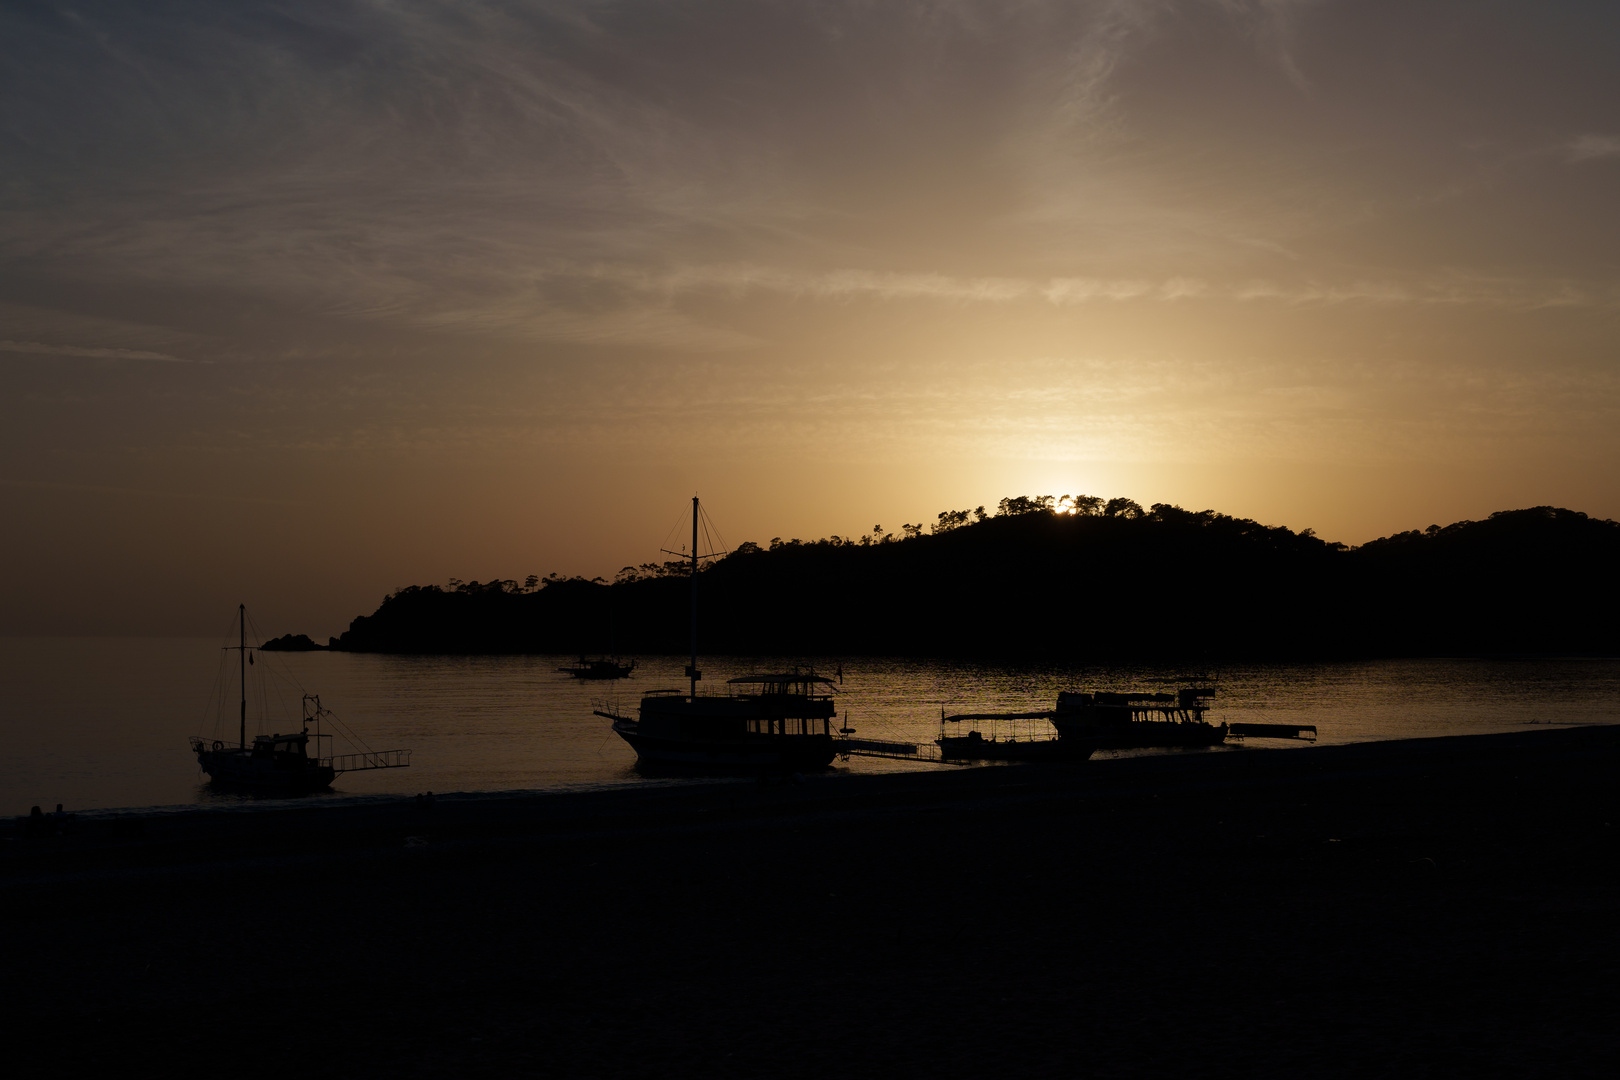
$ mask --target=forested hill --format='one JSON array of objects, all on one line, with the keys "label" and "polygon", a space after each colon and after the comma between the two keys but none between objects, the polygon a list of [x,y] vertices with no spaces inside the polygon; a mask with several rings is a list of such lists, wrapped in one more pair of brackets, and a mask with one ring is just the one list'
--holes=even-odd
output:
[{"label": "forested hill", "polygon": [[[699,574],[700,650],[709,653],[800,656],[915,655],[1020,658],[1061,661],[1276,659],[1427,655],[1620,653],[1614,568],[1620,563],[1620,523],[1542,506],[1383,538],[1355,548],[1213,512],[1090,500],[1056,511],[1050,498],[1004,500],[999,514],[950,512],[930,532],[908,525],[902,535],[743,545]],[[410,587],[389,596],[374,614],[357,618],[332,647],[356,651],[434,653],[602,653],[613,643],[620,653],[682,653],[687,647],[690,586],[681,563],[626,568],[614,583],[560,578]]]}]

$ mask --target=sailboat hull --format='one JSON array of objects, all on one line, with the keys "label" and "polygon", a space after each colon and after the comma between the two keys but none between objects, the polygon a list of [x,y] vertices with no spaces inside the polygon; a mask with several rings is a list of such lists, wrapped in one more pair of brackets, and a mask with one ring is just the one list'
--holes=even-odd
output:
[{"label": "sailboat hull", "polygon": [[198,750],[198,765],[216,786],[260,792],[293,793],[317,791],[329,787],[335,778],[337,772],[331,767],[306,758],[297,763],[269,760],[238,749]]}]

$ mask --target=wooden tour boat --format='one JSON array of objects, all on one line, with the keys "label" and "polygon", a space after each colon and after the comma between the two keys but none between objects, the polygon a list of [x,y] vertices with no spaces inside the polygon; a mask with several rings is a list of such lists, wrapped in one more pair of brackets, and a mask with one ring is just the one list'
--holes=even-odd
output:
[{"label": "wooden tour boat", "polygon": [[796,669],[778,674],[747,675],[728,680],[729,694],[699,695],[697,686],[703,676],[697,665],[697,589],[700,560],[720,553],[700,554],[699,529],[702,513],[698,498],[693,496],[692,509],[690,661],[685,673],[690,685],[685,689],[654,690],[642,696],[634,718],[616,706],[597,707],[595,714],[611,721],[612,730],[632,746],[641,762],[707,770],[804,770],[828,766],[837,752],[832,724],[835,714],[833,679]]}]

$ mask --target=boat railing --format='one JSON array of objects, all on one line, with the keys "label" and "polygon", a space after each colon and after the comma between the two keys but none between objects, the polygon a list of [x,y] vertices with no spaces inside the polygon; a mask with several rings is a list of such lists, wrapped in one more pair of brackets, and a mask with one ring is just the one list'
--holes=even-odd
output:
[{"label": "boat railing", "polygon": [[761,702],[794,703],[814,703],[818,705],[835,701],[831,695],[820,693],[767,693],[733,690],[727,696],[740,700]]},{"label": "boat railing", "polygon": [[409,767],[411,751],[407,749],[376,751],[341,755],[319,760],[320,765],[332,767],[338,773],[391,768]]},{"label": "boat railing", "polygon": [[1132,696],[1119,695],[1121,701],[1107,701],[1094,704],[1089,702],[1076,706],[1072,705],[1054,711],[1053,715],[1060,716],[1094,708],[1112,710],[1127,709],[1132,721],[1146,721],[1180,723],[1205,723],[1205,715],[1215,710],[1204,698],[1193,702],[1183,702],[1162,699],[1168,695],[1162,695],[1158,701],[1146,695]]},{"label": "boat railing", "polygon": [[243,750],[234,741],[228,742],[216,739],[212,740],[197,736],[189,736],[188,740],[193,750],[199,752],[212,749],[214,752],[233,751]]},{"label": "boat railing", "polygon": [[1229,724],[1229,736],[1240,739],[1248,737],[1294,739],[1315,742],[1319,736],[1316,725],[1267,723],[1239,723]]},{"label": "boat railing", "polygon": [[1211,710],[1206,707],[1182,707],[1176,704],[1164,705],[1147,705],[1133,704],[1130,708],[1132,721],[1159,721],[1175,723],[1205,723],[1204,714]]}]

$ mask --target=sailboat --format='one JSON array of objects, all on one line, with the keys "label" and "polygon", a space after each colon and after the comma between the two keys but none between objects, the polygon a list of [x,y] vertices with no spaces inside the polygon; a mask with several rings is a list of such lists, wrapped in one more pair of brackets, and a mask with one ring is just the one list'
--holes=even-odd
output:
[{"label": "sailboat", "polygon": [[295,794],[321,790],[329,786],[339,773],[409,767],[411,750],[370,751],[338,756],[331,754],[331,735],[321,732],[322,721],[334,717],[322,707],[318,695],[303,694],[301,729],[298,733],[257,735],[250,745],[246,739],[247,667],[256,648],[245,645],[245,605],[239,605],[239,645],[225,648],[239,653],[241,695],[238,745],[231,746],[221,740],[192,736],[189,741],[201,769],[217,785],[270,793]]},{"label": "sailboat", "polygon": [[690,662],[686,669],[688,688],[650,691],[642,697],[635,718],[613,710],[595,710],[595,714],[611,721],[612,730],[629,744],[642,762],[707,769],[796,770],[825,767],[836,753],[832,723],[836,715],[833,679],[795,668],[781,673],[740,676],[727,681],[728,694],[699,695],[697,599],[699,561],[719,553],[699,554],[700,501],[693,496],[692,509]]},{"label": "sailboat", "polygon": [[577,678],[588,680],[612,680],[628,677],[635,668],[637,662],[633,659],[626,663],[612,657],[591,659],[581,656],[575,663],[558,668],[559,672],[572,675]]},{"label": "sailboat", "polygon": [[634,658],[626,662],[620,660],[614,647],[614,636],[612,626],[612,613],[610,607],[610,654],[605,657],[589,659],[584,655],[580,656],[576,663],[557,668],[558,672],[572,675],[579,680],[614,680],[629,677],[638,664]]}]

